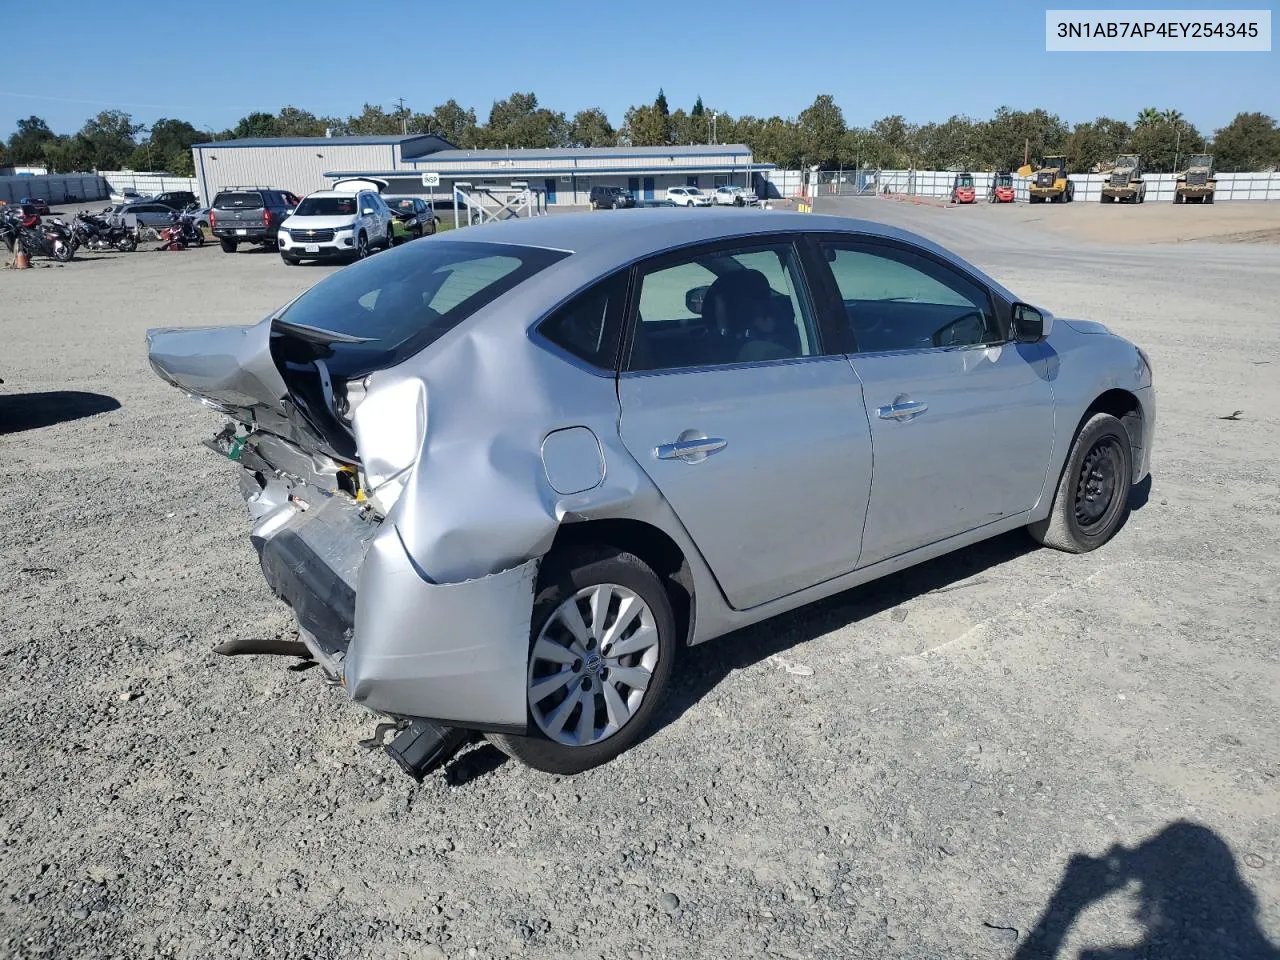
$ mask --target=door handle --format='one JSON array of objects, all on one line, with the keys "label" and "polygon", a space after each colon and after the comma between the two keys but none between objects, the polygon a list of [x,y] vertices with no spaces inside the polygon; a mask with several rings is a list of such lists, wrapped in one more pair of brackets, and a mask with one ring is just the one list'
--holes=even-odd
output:
[{"label": "door handle", "polygon": [[877,416],[882,419],[904,421],[912,419],[926,412],[929,407],[925,401],[903,400],[887,406],[882,406],[877,409]]},{"label": "door handle", "polygon": [[719,451],[727,446],[727,440],[719,438],[701,438],[695,439],[680,440],[662,444],[655,448],[655,456],[660,459],[680,459],[690,462],[699,462],[708,456]]}]

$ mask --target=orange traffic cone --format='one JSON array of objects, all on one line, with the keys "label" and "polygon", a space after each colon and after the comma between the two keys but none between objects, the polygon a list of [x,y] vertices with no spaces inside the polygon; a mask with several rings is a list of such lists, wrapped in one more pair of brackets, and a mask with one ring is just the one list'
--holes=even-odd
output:
[{"label": "orange traffic cone", "polygon": [[13,264],[14,269],[26,269],[31,267],[30,258],[26,251],[20,248],[16,248]]}]

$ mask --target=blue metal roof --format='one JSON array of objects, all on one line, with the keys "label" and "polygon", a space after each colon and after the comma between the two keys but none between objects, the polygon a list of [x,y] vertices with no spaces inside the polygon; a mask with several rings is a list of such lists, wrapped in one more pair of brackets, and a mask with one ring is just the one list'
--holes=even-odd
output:
[{"label": "blue metal roof", "polygon": [[419,162],[490,160],[501,158],[517,162],[521,160],[596,159],[637,159],[658,157],[736,156],[751,155],[751,149],[743,144],[693,144],[686,145],[609,147],[479,149],[470,150],[446,149],[435,152]]},{"label": "blue metal roof", "polygon": [[402,155],[411,154],[420,155],[426,151],[416,150],[411,144],[426,140],[441,144],[443,150],[453,150],[452,144],[444,138],[435,134],[404,135],[385,136],[275,137],[242,138],[193,144],[195,148],[311,147],[323,145],[332,146],[367,146],[402,145]]},{"label": "blue metal roof", "polygon": [[660,167],[639,165],[627,168],[570,166],[543,168],[502,167],[498,168],[459,168],[441,171],[428,171],[418,168],[383,171],[335,171],[322,174],[328,178],[353,177],[363,176],[386,178],[418,179],[423,172],[439,172],[443,180],[474,180],[483,179],[502,180],[511,178],[554,177],[569,175],[586,176],[622,176],[703,173],[760,172],[776,169],[776,164],[759,162],[749,163],[737,163],[664,165]]}]

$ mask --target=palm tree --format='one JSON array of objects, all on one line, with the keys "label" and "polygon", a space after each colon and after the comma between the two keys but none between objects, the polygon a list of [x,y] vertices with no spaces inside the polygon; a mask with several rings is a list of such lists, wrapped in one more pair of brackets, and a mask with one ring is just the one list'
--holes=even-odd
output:
[{"label": "palm tree", "polygon": [[1153,107],[1148,107],[1141,110],[1134,126],[1141,127],[1160,122],[1164,117],[1159,110]]},{"label": "palm tree", "polygon": [[1166,123],[1173,125],[1181,123],[1183,116],[1181,112],[1175,109],[1167,109],[1161,113],[1160,118]]}]

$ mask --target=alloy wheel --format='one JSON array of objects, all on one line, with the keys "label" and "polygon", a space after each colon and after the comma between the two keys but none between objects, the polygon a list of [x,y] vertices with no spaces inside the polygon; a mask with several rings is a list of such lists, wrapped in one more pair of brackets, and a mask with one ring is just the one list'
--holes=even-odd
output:
[{"label": "alloy wheel", "polygon": [[605,583],[585,587],[559,605],[549,616],[533,644],[528,667],[528,704],[537,727],[551,740],[569,746],[587,746],[607,739],[625,726],[644,700],[659,654],[659,635],[653,611],[637,593],[619,584]]}]

